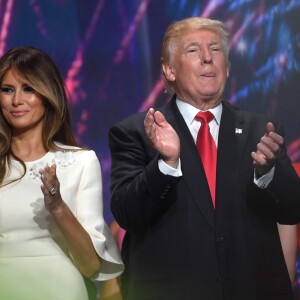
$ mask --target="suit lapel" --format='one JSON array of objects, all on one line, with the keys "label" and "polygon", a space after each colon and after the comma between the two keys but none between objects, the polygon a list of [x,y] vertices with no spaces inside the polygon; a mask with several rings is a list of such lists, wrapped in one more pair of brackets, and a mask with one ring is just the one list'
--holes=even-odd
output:
[{"label": "suit lapel", "polygon": [[173,98],[170,105],[172,109],[166,112],[166,117],[178,134],[180,139],[181,145],[181,153],[180,157],[181,161],[181,166],[183,174],[183,179],[184,183],[187,187],[192,195],[197,205],[206,219],[213,229],[215,228],[215,216],[209,189],[201,160],[194,142],[189,130],[183,118],[178,109],[174,98]]},{"label": "suit lapel", "polygon": [[238,110],[234,110],[229,104],[223,102],[223,110],[221,119],[218,143],[217,177],[216,204],[216,223],[217,229],[220,229],[226,213],[231,206],[231,202],[233,201],[233,194],[237,186],[237,178],[241,164],[241,160],[244,153],[245,144],[248,133],[248,126],[240,116]]},{"label": "suit lapel", "polygon": [[234,108],[228,103],[223,103],[223,109],[219,133],[218,148],[216,200],[216,209],[214,210],[203,166],[199,157],[194,141],[184,120],[178,109],[174,97],[165,112],[166,118],[176,131],[179,136],[181,144],[181,164],[184,184],[187,186],[201,212],[213,229],[220,228],[228,210],[230,209],[233,198],[233,194],[236,188],[237,179],[246,141],[248,134],[248,124]]}]

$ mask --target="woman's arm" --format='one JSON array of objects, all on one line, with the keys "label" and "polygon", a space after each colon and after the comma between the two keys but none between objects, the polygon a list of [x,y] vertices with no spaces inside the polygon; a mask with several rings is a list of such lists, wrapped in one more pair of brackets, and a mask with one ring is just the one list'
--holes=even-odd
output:
[{"label": "woman's arm", "polygon": [[[75,264],[81,272],[87,277],[91,277],[99,271],[101,264],[101,260],[96,252],[91,239],[89,235],[76,218],[72,212],[63,200],[60,193],[60,184],[56,175],[56,166],[54,163],[51,167],[47,167],[41,172],[43,185],[41,188],[44,195],[45,206],[54,219],[67,243],[69,251]],[[51,195],[50,191],[53,186],[56,190],[55,194]]]},{"label": "woman's arm", "polygon": [[297,225],[284,225],[278,224],[278,229],[282,246],[284,256],[287,267],[292,285],[294,284],[296,267],[296,263],[297,241]]}]

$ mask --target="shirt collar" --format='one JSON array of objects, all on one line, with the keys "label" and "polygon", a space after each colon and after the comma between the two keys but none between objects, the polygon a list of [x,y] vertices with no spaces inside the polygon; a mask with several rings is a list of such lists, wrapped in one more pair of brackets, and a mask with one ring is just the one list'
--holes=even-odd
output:
[{"label": "shirt collar", "polygon": [[[192,124],[197,113],[201,111],[202,110],[200,110],[188,103],[176,98],[176,103],[180,112],[182,115],[185,121],[188,125]],[[212,112],[218,125],[220,124],[221,116],[223,107],[221,101],[217,106],[212,109],[209,109],[210,112]]]}]

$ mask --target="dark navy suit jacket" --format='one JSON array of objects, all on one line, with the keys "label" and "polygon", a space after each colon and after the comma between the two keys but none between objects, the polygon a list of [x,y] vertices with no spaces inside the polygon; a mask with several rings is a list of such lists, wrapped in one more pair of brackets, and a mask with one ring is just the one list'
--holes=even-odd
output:
[{"label": "dark navy suit jacket", "polygon": [[[123,243],[122,252],[126,270],[122,278],[123,299],[132,300],[154,299],[185,300],[283,300],[292,299],[292,289],[284,259],[276,222],[290,224],[300,222],[300,181],[283,146],[275,168],[275,173],[272,181],[266,189],[260,189],[253,183],[254,175],[251,152],[256,150],[257,143],[265,133],[267,120],[264,116],[240,111],[224,101],[219,133],[216,193],[216,210],[213,207],[203,167],[193,139],[177,107],[175,97],[160,110],[179,135],[181,146],[180,158],[183,176],[178,178],[162,174],[158,167],[159,154],[153,150],[146,137],[143,125],[145,114],[140,112],[112,126],[109,135],[109,141],[112,158],[111,183],[111,209],[116,220],[127,232]],[[277,125],[277,131],[282,134],[282,129]]]}]

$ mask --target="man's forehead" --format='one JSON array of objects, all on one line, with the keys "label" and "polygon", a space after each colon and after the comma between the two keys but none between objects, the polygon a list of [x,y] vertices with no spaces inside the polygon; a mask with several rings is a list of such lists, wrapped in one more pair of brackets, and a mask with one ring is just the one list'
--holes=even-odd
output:
[{"label": "man's forehead", "polygon": [[187,32],[178,37],[177,42],[174,42],[179,46],[186,47],[191,45],[212,44],[216,44],[220,43],[221,38],[220,37],[215,31],[209,30],[199,29],[201,30],[196,30]]}]

